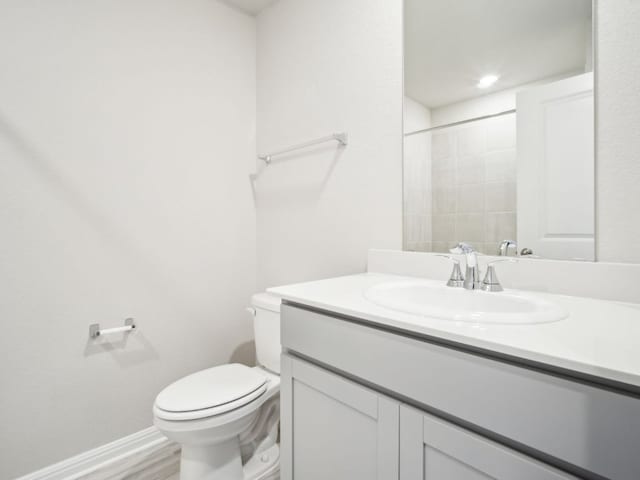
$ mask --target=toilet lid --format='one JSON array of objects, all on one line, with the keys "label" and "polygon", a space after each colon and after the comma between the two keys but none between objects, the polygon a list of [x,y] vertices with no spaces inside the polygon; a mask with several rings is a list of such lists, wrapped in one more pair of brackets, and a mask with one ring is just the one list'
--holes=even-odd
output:
[{"label": "toilet lid", "polygon": [[[259,390],[264,391],[267,377],[258,370],[239,364],[227,364],[204,370],[185,377],[166,387],[156,398],[156,407],[167,412],[190,412],[228,405],[232,408],[237,408],[257,397],[251,394]],[[216,413],[222,413],[229,409],[219,408]],[[242,402],[242,398],[247,398],[247,402]]]}]

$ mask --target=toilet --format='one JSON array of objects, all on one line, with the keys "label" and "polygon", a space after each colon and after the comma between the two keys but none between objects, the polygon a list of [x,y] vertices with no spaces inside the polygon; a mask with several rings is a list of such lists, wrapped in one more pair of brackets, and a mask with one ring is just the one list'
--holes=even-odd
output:
[{"label": "toilet", "polygon": [[153,405],[154,425],[167,437],[181,445],[180,480],[273,480],[279,478],[279,456],[278,433],[280,413],[279,409],[280,371],[280,299],[265,293],[253,295],[251,312],[254,316],[254,325],[257,367],[249,367],[239,364],[226,364],[197,372],[174,382],[159,393]]}]

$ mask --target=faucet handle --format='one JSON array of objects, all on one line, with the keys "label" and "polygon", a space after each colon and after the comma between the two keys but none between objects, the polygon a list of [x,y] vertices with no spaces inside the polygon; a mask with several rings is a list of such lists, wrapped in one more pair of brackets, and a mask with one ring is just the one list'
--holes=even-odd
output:
[{"label": "faucet handle", "polygon": [[436,256],[447,258],[453,262],[453,269],[451,273],[450,277],[446,285],[450,287],[462,287],[464,282],[464,278],[461,271],[460,266],[460,262],[455,258],[449,255],[440,254]]},{"label": "faucet handle", "polygon": [[500,259],[491,261],[487,263],[487,270],[484,279],[482,283],[482,290],[492,292],[499,292],[504,290],[502,286],[499,281],[495,272],[494,264],[504,262],[516,263],[519,261],[517,259],[509,258]]},{"label": "faucet handle", "polygon": [[478,253],[472,245],[468,243],[464,242],[460,242],[453,247],[449,250],[449,251],[454,254],[461,254]]}]

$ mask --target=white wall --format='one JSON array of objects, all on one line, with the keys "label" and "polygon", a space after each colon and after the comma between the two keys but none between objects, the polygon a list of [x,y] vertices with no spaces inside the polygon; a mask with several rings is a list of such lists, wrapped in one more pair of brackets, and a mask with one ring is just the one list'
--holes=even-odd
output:
[{"label": "white wall", "polygon": [[640,215],[638,211],[640,204],[640,37],[640,0],[598,0],[596,20],[596,87],[597,91],[596,100],[596,233],[597,257],[600,261],[640,263]]},{"label": "white wall", "polygon": [[511,89],[503,90],[460,102],[432,109],[432,122],[434,126],[450,125],[449,124],[487,115],[491,115],[515,109],[516,107],[516,93],[521,87]]},{"label": "white wall", "polygon": [[[245,345],[246,355],[234,351],[252,338],[244,309],[255,286],[255,218],[246,162],[254,156],[255,86],[255,20],[212,0],[155,1],[149,0],[96,0],[88,2],[0,0],[0,225],[0,316],[2,320],[0,376],[0,478],[11,478],[150,426],[152,399],[164,385],[190,372],[227,361],[233,356],[251,360],[251,347]],[[88,340],[88,325],[97,321],[105,327],[119,326],[128,315],[136,317],[140,329],[125,341],[97,345]]]},{"label": "white wall", "polygon": [[403,132],[406,134],[420,130],[427,129],[432,126],[431,117],[431,110],[425,106],[411,98],[405,95],[403,98]]},{"label": "white wall", "polygon": [[482,116],[491,115],[515,109],[516,107],[516,97],[517,93],[530,87],[541,85],[582,74],[582,71],[575,71],[547,78],[521,85],[517,87],[498,91],[487,94],[467,100],[431,109],[432,124],[435,126],[440,126],[462,121]]},{"label": "white wall", "polygon": [[402,247],[402,0],[281,0],[258,16],[258,108],[257,112],[258,150],[267,151],[343,130],[349,133],[349,146],[339,150],[332,144],[282,158],[261,172],[256,181],[258,268],[259,287],[362,271],[366,268],[367,249],[373,246]]}]

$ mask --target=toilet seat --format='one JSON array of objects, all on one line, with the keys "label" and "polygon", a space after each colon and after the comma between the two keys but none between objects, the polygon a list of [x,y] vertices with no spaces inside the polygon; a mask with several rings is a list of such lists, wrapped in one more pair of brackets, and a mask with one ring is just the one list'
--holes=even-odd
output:
[{"label": "toilet seat", "polygon": [[267,389],[268,378],[258,369],[252,368],[239,364],[228,364],[215,367],[198,372],[183,378],[166,387],[157,397],[154,407],[154,412],[158,418],[166,420],[195,420],[223,414],[246,405],[250,403],[263,395]]}]

